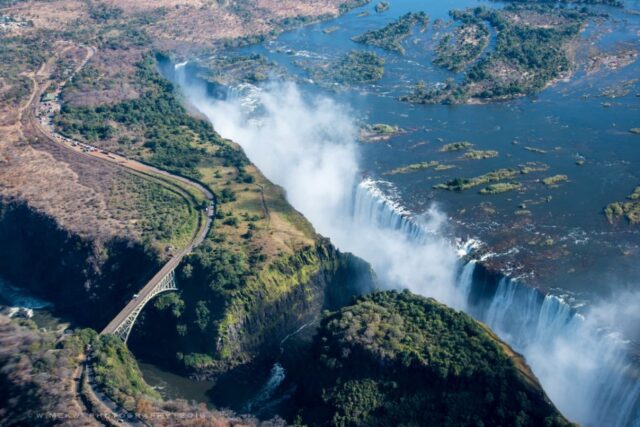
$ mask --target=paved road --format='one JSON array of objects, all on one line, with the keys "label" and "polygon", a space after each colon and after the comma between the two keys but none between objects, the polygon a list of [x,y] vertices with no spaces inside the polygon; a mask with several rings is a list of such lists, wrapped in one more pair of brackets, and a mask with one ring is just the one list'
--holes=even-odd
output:
[{"label": "paved road", "polygon": [[126,425],[134,427],[145,427],[146,423],[124,410],[107,396],[101,392],[95,389],[95,381],[92,370],[89,362],[83,362],[82,369],[86,374],[86,379],[88,387],[88,392],[92,397],[94,401],[98,403],[98,407],[93,409],[99,411],[98,414],[93,414],[98,416],[98,420],[109,426],[118,425]]},{"label": "paved road", "polygon": [[178,255],[174,257],[162,267],[144,287],[138,294],[137,298],[131,300],[112,320],[103,330],[100,334],[114,333],[118,326],[137,308],[139,304],[143,303],[147,297],[167,274],[171,273],[180,263],[184,255],[190,252],[191,246]]},{"label": "paved road", "polygon": [[[48,67],[43,66],[33,79],[34,87],[27,110],[29,111],[28,124],[38,135],[80,155],[87,156],[111,163],[134,172],[143,177],[157,181],[153,176],[163,176],[183,184],[203,194],[209,200],[204,222],[200,224],[199,228],[185,249],[171,258],[162,268],[138,293],[138,297],[127,304],[124,308],[109,324],[101,333],[113,333],[117,327],[153,290],[158,283],[168,274],[176,268],[184,256],[189,253],[197,246],[203,242],[211,227],[214,210],[215,196],[208,188],[187,178],[175,175],[161,169],[76,141],[70,139],[56,133],[48,112],[57,110],[61,107],[55,100],[47,103],[40,103],[41,96],[49,85]],[[65,84],[83,67],[96,52],[95,47],[85,47],[87,53],[84,59],[76,68],[71,76],[59,85],[56,94],[60,93]]]}]

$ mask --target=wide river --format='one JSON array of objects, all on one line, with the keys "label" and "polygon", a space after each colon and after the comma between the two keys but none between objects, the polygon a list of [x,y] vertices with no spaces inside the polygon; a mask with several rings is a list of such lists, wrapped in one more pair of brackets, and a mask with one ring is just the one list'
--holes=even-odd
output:
[{"label": "wide river", "polygon": [[[402,128],[406,132],[385,142],[364,144],[359,148],[362,173],[393,184],[393,195],[416,216],[424,212],[435,202],[457,225],[451,231],[461,238],[475,237],[487,245],[485,250],[496,253],[494,261],[514,274],[528,277],[530,284],[582,293],[611,293],[611,287],[623,285],[635,286],[640,275],[640,230],[621,221],[617,226],[610,225],[602,211],[612,201],[623,201],[640,182],[640,136],[629,133],[629,129],[640,127],[640,61],[616,70],[604,69],[587,74],[582,60],[596,49],[611,53],[625,48],[640,49],[640,1],[625,2],[625,9],[603,8],[598,10],[611,15],[608,20],[592,19],[582,35],[577,51],[578,67],[569,81],[559,83],[536,96],[484,105],[410,105],[397,99],[419,81],[437,82],[460,75],[437,68],[431,63],[433,38],[440,29],[431,24],[424,33],[405,39],[406,55],[400,55],[353,42],[351,38],[368,30],[379,28],[408,12],[425,11],[433,23],[436,19],[449,20],[449,10],[478,6],[501,7],[501,3],[463,0],[421,2],[396,0],[388,12],[360,17],[361,8],[335,20],[285,33],[276,40],[239,51],[262,54],[282,67],[306,91],[321,92],[349,107],[356,120],[369,123],[387,123]],[[305,81],[307,74],[294,62],[309,58],[321,62],[334,60],[352,50],[373,50],[385,59],[385,76],[373,86],[358,87],[353,90],[328,91]],[[529,174],[521,180],[524,190],[491,196],[480,195],[476,190],[453,192],[432,189],[433,185],[458,177],[474,177],[499,168],[515,168],[528,162],[540,162],[549,166],[547,171]],[[460,160],[460,153],[439,152],[444,143],[468,140],[478,150],[498,150],[499,157],[483,160]],[[424,170],[407,174],[385,175],[389,170],[414,163],[433,160],[456,167],[447,171]],[[539,179],[558,174],[567,175],[570,181],[555,188],[547,188]],[[530,215],[515,215],[522,210],[530,211]],[[619,96],[608,98],[613,91]]]}]

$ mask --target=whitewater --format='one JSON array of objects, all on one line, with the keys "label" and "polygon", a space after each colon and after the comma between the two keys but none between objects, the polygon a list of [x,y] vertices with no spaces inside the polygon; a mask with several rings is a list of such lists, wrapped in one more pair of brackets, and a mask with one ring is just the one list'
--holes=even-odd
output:
[{"label": "whitewater", "polygon": [[[479,263],[473,257],[472,244],[463,245],[444,236],[451,235],[447,218],[435,205],[420,215],[410,212],[399,203],[390,184],[361,175],[358,159],[357,130],[352,111],[326,97],[304,95],[294,83],[282,83],[259,87],[244,84],[230,89],[226,99],[220,100],[208,96],[204,84],[188,78],[184,63],[176,66],[176,79],[190,102],[208,118],[219,133],[241,145],[251,160],[271,180],[285,189],[289,202],[310,220],[318,232],[330,238],[339,249],[353,253],[370,262],[384,286],[391,289],[408,289],[416,293],[434,298],[471,315],[488,325],[517,351],[523,354],[554,404],[570,419],[587,426],[640,426],[640,383],[637,371],[629,359],[629,343],[620,332],[598,321],[608,316],[582,314],[560,296],[543,293],[505,276],[492,283],[484,281]],[[635,304],[637,294],[595,304],[589,312],[607,314],[624,311],[622,304]]]}]

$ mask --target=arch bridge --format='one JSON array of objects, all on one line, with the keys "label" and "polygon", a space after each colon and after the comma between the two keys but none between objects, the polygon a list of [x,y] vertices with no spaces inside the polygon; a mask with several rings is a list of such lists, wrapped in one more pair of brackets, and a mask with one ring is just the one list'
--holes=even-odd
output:
[{"label": "arch bridge", "polygon": [[117,336],[126,343],[137,318],[146,304],[157,295],[164,292],[177,290],[175,275],[175,270],[185,253],[180,256],[172,258],[144,287],[112,320],[100,333],[102,335],[111,333]]}]

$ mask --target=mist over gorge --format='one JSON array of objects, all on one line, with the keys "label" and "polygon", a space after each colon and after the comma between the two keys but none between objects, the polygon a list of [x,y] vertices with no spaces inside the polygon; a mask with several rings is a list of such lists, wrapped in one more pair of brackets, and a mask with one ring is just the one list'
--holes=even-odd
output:
[{"label": "mist over gorge", "polygon": [[209,118],[217,131],[241,145],[251,160],[272,180],[285,188],[288,200],[310,220],[318,232],[329,237],[342,250],[352,252],[371,263],[385,288],[408,289],[421,295],[433,297],[450,306],[467,312],[487,324],[526,358],[554,403],[571,419],[589,425],[634,425],[640,421],[637,405],[640,394],[640,384],[633,381],[633,369],[627,358],[627,340],[620,331],[633,332],[638,319],[632,307],[637,307],[638,292],[590,303],[585,315],[580,314],[559,296],[547,295],[509,278],[498,278],[486,295],[479,295],[483,278],[478,279],[475,260],[464,264],[459,255],[466,252],[462,245],[451,239],[456,234],[443,212],[435,204],[418,216],[409,212],[383,191],[384,184],[361,175],[355,115],[349,108],[321,95],[305,94],[295,83],[271,83],[258,87],[244,84],[230,89],[224,101],[207,96],[203,83],[189,76],[183,64],[176,67],[177,80],[190,102]]}]

